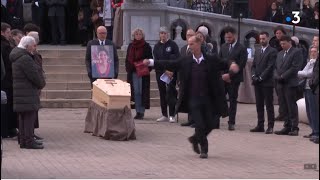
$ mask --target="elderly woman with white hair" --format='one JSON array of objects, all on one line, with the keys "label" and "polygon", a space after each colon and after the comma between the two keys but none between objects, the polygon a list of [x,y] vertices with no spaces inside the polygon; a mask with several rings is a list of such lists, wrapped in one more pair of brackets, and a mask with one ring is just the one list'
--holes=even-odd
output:
[{"label": "elderly woman with white hair", "polygon": [[[133,41],[129,45],[127,50],[127,54],[126,58],[125,63],[127,74],[127,81],[131,86],[131,93],[132,91],[131,101],[135,103],[133,107],[136,109],[136,116],[133,118],[143,120],[144,116],[145,109],[150,109],[150,75],[146,74],[147,75],[141,75],[138,71],[138,64],[141,64],[144,59],[153,59],[151,46],[145,41],[145,35],[143,29],[138,28],[133,31],[132,36]],[[148,70],[151,71],[151,68]]]},{"label": "elderly woman with white hair", "polygon": [[33,59],[33,55],[36,49],[36,42],[34,38],[29,36],[24,36],[21,40],[18,46],[12,50],[9,57],[12,63],[13,89],[13,107],[14,111],[18,113],[19,125],[19,132],[20,148],[35,149],[44,149],[42,143],[34,139],[34,126],[35,120],[37,116],[37,112],[40,107],[40,103],[39,90],[43,88],[46,84],[43,72],[42,73],[41,68]]}]

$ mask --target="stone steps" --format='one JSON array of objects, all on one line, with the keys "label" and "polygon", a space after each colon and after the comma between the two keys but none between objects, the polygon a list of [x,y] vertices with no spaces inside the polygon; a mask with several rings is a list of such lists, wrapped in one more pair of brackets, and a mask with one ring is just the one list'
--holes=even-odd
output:
[{"label": "stone steps", "polygon": [[[88,81],[83,81],[75,82],[77,81],[65,82],[55,82],[49,81],[51,82],[47,82],[45,88],[42,90],[89,90],[91,89],[90,82]],[[157,82],[155,81],[151,81],[150,84],[151,89],[156,89],[158,90]]]},{"label": "stone steps", "polygon": [[[44,108],[88,108],[91,101],[91,99],[41,99],[41,107]],[[150,106],[153,107],[159,107],[160,105],[160,99],[158,98],[151,98],[150,101]]]},{"label": "stone steps", "polygon": [[[43,89],[41,92],[41,94],[40,98],[43,99],[90,99],[93,97],[91,96],[92,92],[91,89],[79,90],[58,90],[54,89],[54,90]],[[151,98],[155,98],[159,97],[159,90],[157,89],[150,89],[150,96]]]},{"label": "stone steps", "polygon": [[[53,47],[39,48],[39,51],[43,58],[43,67],[46,74],[46,80],[47,84],[41,93],[41,106],[47,108],[87,108],[91,100],[91,88],[89,79],[87,75],[85,60],[85,48],[71,47],[65,47],[61,46],[59,47]],[[150,89],[151,103],[151,107],[160,106],[159,93],[154,70],[151,73],[151,91]],[[119,69],[119,79],[126,81],[127,77],[127,74],[125,70],[125,61],[126,51],[118,51],[119,61],[120,66]]]}]

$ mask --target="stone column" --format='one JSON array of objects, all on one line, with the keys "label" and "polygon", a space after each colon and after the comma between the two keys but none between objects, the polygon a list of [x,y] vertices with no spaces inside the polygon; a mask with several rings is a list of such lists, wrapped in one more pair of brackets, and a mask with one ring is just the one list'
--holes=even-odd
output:
[{"label": "stone column", "polygon": [[167,7],[165,0],[126,0],[122,6],[123,12],[123,37],[124,41],[122,49],[126,50],[128,46],[132,39],[131,35],[133,30],[136,28],[140,28],[144,30],[145,34],[145,38],[148,43],[152,46],[156,44],[159,39],[159,27],[166,25],[166,18],[165,14]]}]

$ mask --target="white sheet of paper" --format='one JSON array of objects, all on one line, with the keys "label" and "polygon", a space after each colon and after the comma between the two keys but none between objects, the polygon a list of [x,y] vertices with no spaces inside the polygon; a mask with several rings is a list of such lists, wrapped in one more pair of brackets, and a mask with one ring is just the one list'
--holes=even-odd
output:
[{"label": "white sheet of paper", "polygon": [[160,80],[161,80],[167,84],[169,84],[171,81],[170,77],[164,73],[163,73],[160,78]]},{"label": "white sheet of paper", "polygon": [[248,58],[253,58],[252,55],[252,49],[251,48],[247,48]]}]

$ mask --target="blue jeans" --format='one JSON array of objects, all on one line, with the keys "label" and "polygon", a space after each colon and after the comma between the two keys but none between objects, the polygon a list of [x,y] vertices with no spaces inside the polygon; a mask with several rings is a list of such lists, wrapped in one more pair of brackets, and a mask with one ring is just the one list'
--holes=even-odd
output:
[{"label": "blue jeans", "polygon": [[305,89],[305,99],[307,115],[310,125],[310,126],[312,130],[312,135],[315,136],[319,137],[319,112],[316,105],[317,101],[316,98],[317,98],[315,94],[313,94],[311,89]]},{"label": "blue jeans", "polygon": [[145,108],[142,103],[142,77],[140,77],[134,72],[132,76],[133,82],[134,95],[135,103],[135,108],[137,113],[143,113],[145,112]]}]

